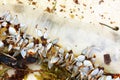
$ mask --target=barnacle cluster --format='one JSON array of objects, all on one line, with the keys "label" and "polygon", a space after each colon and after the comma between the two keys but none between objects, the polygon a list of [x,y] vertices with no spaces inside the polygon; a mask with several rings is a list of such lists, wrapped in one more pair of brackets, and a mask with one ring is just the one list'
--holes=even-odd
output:
[{"label": "barnacle cluster", "polygon": [[[95,61],[96,55],[94,54],[90,54],[86,51],[89,49],[85,49],[80,55],[74,55],[73,51],[71,50],[69,50],[69,51],[62,48],[58,43],[58,39],[52,40],[50,40],[47,34],[41,30],[40,30],[36,28],[38,38],[36,38],[26,33],[26,26],[18,22],[17,17],[18,16],[12,17],[8,10],[1,18],[0,16],[0,51],[1,49],[0,56],[0,62],[5,65],[9,67],[17,69],[16,70],[16,75],[14,75],[11,77],[7,77],[7,79],[5,80],[23,80],[20,78],[24,78],[27,73],[34,72],[27,67],[27,64],[32,63],[39,63],[42,68],[43,69],[37,71],[40,72],[41,76],[37,77],[42,80],[46,79],[53,80],[110,80],[114,79],[119,80],[120,78],[120,76],[119,75],[115,75],[109,74],[105,72],[103,67],[97,66],[95,66]],[[19,73],[19,74],[17,73],[18,71]],[[22,74],[21,76],[19,75]],[[24,27],[24,31],[23,29]]]}]

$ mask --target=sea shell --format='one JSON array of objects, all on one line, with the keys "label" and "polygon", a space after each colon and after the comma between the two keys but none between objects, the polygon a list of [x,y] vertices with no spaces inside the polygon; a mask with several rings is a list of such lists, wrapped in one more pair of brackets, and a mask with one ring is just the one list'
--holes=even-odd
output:
[{"label": "sea shell", "polygon": [[21,54],[24,59],[27,53],[26,49],[24,48],[21,50]]},{"label": "sea shell", "polygon": [[48,37],[48,33],[46,31],[43,36],[46,40]]},{"label": "sea shell", "polygon": [[87,75],[87,74],[90,70],[89,67],[84,67],[80,69],[83,73]]},{"label": "sea shell", "polygon": [[6,21],[9,21],[7,22],[11,21],[11,14],[9,12],[7,16],[6,14],[6,19],[5,17]]},{"label": "sea shell", "polygon": [[36,30],[38,38],[39,37],[43,36],[43,35],[42,31],[41,31],[37,29]]},{"label": "sea shell", "polygon": [[57,62],[59,59],[59,57],[52,57],[50,61],[51,64],[52,62],[52,64]]},{"label": "sea shell", "polygon": [[0,39],[0,47],[3,47],[4,45],[4,44]]},{"label": "sea shell", "polygon": [[83,65],[82,62],[78,61],[77,60],[76,65],[80,67],[81,66]]},{"label": "sea shell", "polygon": [[12,35],[16,35],[17,33],[15,29],[16,28],[10,27],[9,28],[9,33]]},{"label": "sea shell", "polygon": [[104,80],[113,80],[112,77],[113,76],[106,76],[106,79]]},{"label": "sea shell", "polygon": [[0,25],[5,26],[7,26],[7,22],[5,21]]},{"label": "sea shell", "polygon": [[34,46],[34,42],[30,42],[26,47],[30,49],[31,48]]},{"label": "sea shell", "polygon": [[46,49],[47,52],[52,46],[52,43],[48,43]]},{"label": "sea shell", "polygon": [[69,57],[69,53],[66,53],[65,58],[66,59],[70,58]]},{"label": "sea shell", "polygon": [[59,51],[59,53],[63,54],[64,53],[64,49],[62,48],[60,48]]},{"label": "sea shell", "polygon": [[24,39],[23,43],[26,44],[28,44],[29,40],[28,42],[28,39]]},{"label": "sea shell", "polygon": [[23,37],[22,35],[23,39],[26,39],[26,35],[28,34],[24,33],[23,32]]},{"label": "sea shell", "polygon": [[17,16],[18,15],[14,16],[13,20],[10,21],[11,23],[15,25],[19,24]]},{"label": "sea shell", "polygon": [[21,37],[20,35],[20,31],[19,30],[17,35],[15,35],[15,41],[16,39],[15,43],[18,43],[16,42],[20,41]]},{"label": "sea shell", "polygon": [[36,44],[34,47],[34,51],[37,52],[40,48],[41,50],[42,44]]},{"label": "sea shell", "polygon": [[51,69],[53,65],[54,64],[50,62],[52,61],[48,61],[48,68]]},{"label": "sea shell", "polygon": [[85,56],[83,55],[79,55],[76,59],[77,61],[81,61],[81,62],[85,60]]},{"label": "sea shell", "polygon": [[10,44],[8,48],[8,51],[10,51],[13,47],[14,46]]},{"label": "sea shell", "polygon": [[18,46],[22,45],[23,41],[23,39],[19,39],[21,40],[17,43]]},{"label": "sea shell", "polygon": [[94,69],[90,74],[92,76],[94,76],[98,74],[99,70],[98,68]]},{"label": "sea shell", "polygon": [[92,65],[91,61],[87,60],[84,60],[83,64],[85,65],[83,66],[92,66]]},{"label": "sea shell", "polygon": [[43,55],[42,51],[43,52],[45,48],[43,47],[45,46],[41,46],[41,47],[38,51],[39,55],[40,54],[42,53]]},{"label": "sea shell", "polygon": [[52,41],[52,44],[57,44],[59,40],[57,39],[56,39]]},{"label": "sea shell", "polygon": [[100,70],[97,75],[100,76],[105,72],[102,70]]}]

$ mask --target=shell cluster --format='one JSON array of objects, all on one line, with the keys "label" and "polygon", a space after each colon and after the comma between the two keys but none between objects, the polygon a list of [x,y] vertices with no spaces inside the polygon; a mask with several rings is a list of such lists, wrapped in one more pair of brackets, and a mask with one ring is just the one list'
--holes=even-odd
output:
[{"label": "shell cluster", "polygon": [[47,34],[48,33],[43,32],[43,31],[36,28],[36,33],[37,31],[38,38],[36,38],[26,33],[25,30],[22,29],[27,27],[18,22],[17,16],[13,17],[11,15],[9,11],[8,11],[1,17],[0,18],[0,48],[6,49],[6,51],[3,50],[3,52],[9,52],[12,50],[14,50],[15,53],[12,55],[13,57],[19,54],[21,54],[23,58],[27,58],[25,57],[30,56],[39,57],[42,63],[43,62],[44,62],[48,64],[48,68],[51,69],[54,65],[58,66],[62,68],[64,68],[72,75],[67,79],[74,80],[120,80],[120,76],[116,77],[114,75],[108,74],[104,71],[104,68],[99,66],[95,66],[95,61],[96,55],[94,54],[89,54],[91,53],[87,52],[89,50],[87,49],[86,49],[79,55],[78,56],[74,55],[74,54],[72,50],[68,50],[70,51],[64,49],[60,46],[56,43],[58,43],[58,39],[52,40],[50,40]]}]

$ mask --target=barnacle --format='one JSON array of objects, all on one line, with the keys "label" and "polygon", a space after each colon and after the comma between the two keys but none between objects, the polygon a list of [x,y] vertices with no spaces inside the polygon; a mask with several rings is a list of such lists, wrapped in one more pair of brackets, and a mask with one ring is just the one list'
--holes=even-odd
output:
[{"label": "barnacle", "polygon": [[[113,44],[116,46],[116,44],[110,37],[114,37],[113,36],[109,31],[103,32],[103,34],[99,35],[102,30],[101,28],[95,28],[90,26],[88,27],[81,23],[79,23],[79,24],[75,21],[71,20],[70,21],[63,18],[58,17],[54,12],[55,12],[56,3],[53,4],[55,4],[52,9],[53,10],[49,10],[49,8],[47,8],[49,13],[42,11],[38,8],[34,8],[30,6],[26,5],[25,5],[20,2],[20,4],[16,4],[2,5],[3,10],[2,8],[1,10],[7,12],[2,15],[0,24],[3,24],[0,28],[0,41],[1,41],[0,45],[2,45],[0,48],[1,51],[0,56],[0,62],[4,65],[2,66],[13,68],[16,70],[14,75],[10,76],[7,73],[3,74],[6,70],[3,69],[1,74],[2,78],[0,79],[13,80],[15,79],[20,80],[24,79],[25,80],[28,75],[32,73],[39,79],[37,80],[43,80],[47,79],[52,80],[83,80],[94,80],[103,79],[103,78],[107,80],[118,78],[119,80],[119,74],[112,74],[111,71],[114,71],[114,69],[107,71],[105,65],[106,64],[102,65],[101,64],[104,60],[103,61],[102,56],[104,51],[103,48],[107,46],[108,48],[108,43]],[[40,66],[38,67],[41,68],[37,70],[33,70],[29,68],[29,64],[33,63]],[[78,25],[80,24],[80,27],[74,27],[72,26],[76,26],[74,24]],[[96,39],[101,42],[99,43],[95,43]],[[102,42],[105,42],[106,46],[102,45]],[[40,74],[35,74],[35,72],[37,72]],[[110,42],[109,39],[107,38],[110,38]],[[108,69],[110,69],[109,66]],[[75,47],[78,46],[77,48]],[[118,72],[119,73],[119,69]]]}]

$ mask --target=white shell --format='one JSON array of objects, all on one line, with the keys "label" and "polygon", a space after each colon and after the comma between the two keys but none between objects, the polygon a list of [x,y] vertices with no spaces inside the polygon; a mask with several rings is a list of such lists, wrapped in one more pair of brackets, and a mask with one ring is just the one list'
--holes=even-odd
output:
[{"label": "white shell", "polygon": [[7,22],[5,21],[0,25],[5,26],[7,26]]},{"label": "white shell", "polygon": [[97,75],[100,76],[105,72],[102,70],[100,70]]},{"label": "white shell", "polygon": [[23,41],[23,39],[22,39],[18,42],[18,46],[22,45]]},{"label": "white shell", "polygon": [[46,52],[47,51],[51,48],[52,44],[53,43],[48,43],[46,48]]},{"label": "white shell", "polygon": [[41,50],[38,50],[38,53],[41,54]]},{"label": "white shell", "polygon": [[46,31],[44,34],[44,38],[47,39],[48,37],[48,35]]},{"label": "white shell", "polygon": [[[39,44],[36,44],[34,48],[34,51],[37,52],[41,47],[40,48]],[[41,46],[42,46],[42,45],[41,44]]]},{"label": "white shell", "polygon": [[38,45],[40,49],[42,46],[42,44],[40,43]]},{"label": "white shell", "polygon": [[104,80],[112,80],[112,76],[106,76],[106,79]]},{"label": "white shell", "polygon": [[13,47],[14,46],[10,44],[8,48],[8,51],[10,51]]},{"label": "white shell", "polygon": [[98,74],[99,70],[98,68],[94,69],[90,74],[92,76],[94,76]]},{"label": "white shell", "polygon": [[[59,61],[57,63],[59,64],[63,62],[63,57],[60,57],[59,55]],[[63,65],[64,67],[64,64]]]},{"label": "white shell", "polygon": [[85,56],[83,55],[81,55],[76,58],[77,61],[81,61],[81,62],[85,60]]},{"label": "white shell", "polygon": [[84,60],[83,64],[85,65],[83,66],[92,66],[92,65],[91,61],[87,60]]},{"label": "white shell", "polygon": [[12,35],[16,35],[17,33],[15,29],[16,28],[10,27],[9,28],[9,33]]},{"label": "white shell", "polygon": [[84,67],[80,69],[83,73],[87,74],[89,71],[89,67]]},{"label": "white shell", "polygon": [[43,50],[42,55],[44,57],[46,57],[47,53],[46,54],[45,50]]},{"label": "white shell", "polygon": [[20,22],[20,27],[23,28],[25,27],[25,24],[21,23]]},{"label": "white shell", "polygon": [[93,58],[91,60],[94,64],[96,60],[96,58]]},{"label": "white shell", "polygon": [[52,61],[48,61],[48,68],[51,69],[53,65],[54,64],[50,62]]},{"label": "white shell", "polygon": [[25,39],[24,42],[26,45],[28,43],[28,39]]},{"label": "white shell", "polygon": [[17,25],[19,22],[17,17],[16,15],[13,19],[12,21],[11,19],[11,23],[15,25]]},{"label": "white shell", "polygon": [[77,60],[76,65],[80,67],[81,66],[83,65],[82,62],[78,61]]},{"label": "white shell", "polygon": [[3,47],[4,45],[4,44],[0,39],[0,47]]},{"label": "white shell", "polygon": [[73,60],[74,59],[74,55],[72,54],[70,54],[70,60]]},{"label": "white shell", "polygon": [[43,45],[39,51],[38,49],[38,53],[41,54],[43,52],[44,48],[44,47]]},{"label": "white shell", "polygon": [[10,21],[11,19],[11,14],[8,14],[5,19],[7,20],[5,21]]},{"label": "white shell", "polygon": [[43,35],[42,31],[41,31],[37,29],[36,30],[38,38],[39,37],[43,36]]},{"label": "white shell", "polygon": [[58,57],[52,57],[50,63],[55,63],[60,59]]},{"label": "white shell", "polygon": [[51,42],[54,44],[58,43],[58,41],[60,40],[56,39]]},{"label": "white shell", "polygon": [[21,52],[22,57],[25,58],[26,54],[27,54],[26,49],[22,49]]},{"label": "white shell", "polygon": [[[41,43],[37,44],[35,46],[35,51],[39,49],[41,49],[42,45]],[[36,50],[36,48],[37,48],[37,49]]]},{"label": "white shell", "polygon": [[15,40],[16,44],[20,39],[20,34],[19,34],[17,35],[16,36],[16,42]]},{"label": "white shell", "polygon": [[62,48],[60,48],[59,51],[60,53],[64,53],[64,49]]},{"label": "white shell", "polygon": [[69,57],[69,53],[66,53],[65,58],[66,59],[70,58]]},{"label": "white shell", "polygon": [[28,48],[32,48],[34,45],[34,43],[33,42],[29,43],[26,47]]},{"label": "white shell", "polygon": [[24,33],[22,37],[25,39],[26,39],[26,33]]}]

